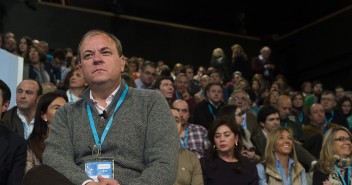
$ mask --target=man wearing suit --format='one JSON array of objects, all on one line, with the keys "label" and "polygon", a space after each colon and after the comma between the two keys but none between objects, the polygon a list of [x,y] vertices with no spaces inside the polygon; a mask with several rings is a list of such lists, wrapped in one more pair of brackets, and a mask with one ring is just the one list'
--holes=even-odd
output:
[{"label": "man wearing suit", "polygon": [[16,87],[16,102],[17,106],[14,107],[7,111],[1,121],[4,126],[13,131],[18,135],[27,140],[31,133],[33,129],[34,125],[34,118],[37,104],[42,93],[42,87],[37,81],[33,80],[24,80]]},{"label": "man wearing suit", "polygon": [[[257,119],[262,129],[258,130],[256,130],[256,132],[252,134],[252,139],[251,137],[252,142],[256,148],[256,153],[263,158],[266,145],[266,139],[268,134],[272,131],[280,127],[280,121],[279,110],[274,107],[275,106],[269,105],[264,105],[260,110],[258,113]],[[316,159],[306,150],[297,142],[294,142],[294,146],[296,150],[297,156],[300,163],[307,169],[311,169],[314,164],[316,163]]]},{"label": "man wearing suit", "polygon": [[[26,143],[24,139],[18,136],[13,132],[1,125],[0,126],[0,185],[20,185],[24,172],[26,157],[26,153],[27,149],[26,147]],[[8,107],[11,94],[9,87],[0,79],[0,103],[1,107],[0,116],[1,117],[3,111],[5,111]]]}]

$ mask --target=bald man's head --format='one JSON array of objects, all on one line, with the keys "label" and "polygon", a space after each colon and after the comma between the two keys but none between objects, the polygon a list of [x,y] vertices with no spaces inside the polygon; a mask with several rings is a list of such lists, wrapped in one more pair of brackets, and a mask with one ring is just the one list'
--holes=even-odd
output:
[{"label": "bald man's head", "polygon": [[277,107],[279,111],[281,121],[282,120],[287,119],[291,112],[292,107],[292,103],[290,97],[286,95],[281,95],[278,100]]}]

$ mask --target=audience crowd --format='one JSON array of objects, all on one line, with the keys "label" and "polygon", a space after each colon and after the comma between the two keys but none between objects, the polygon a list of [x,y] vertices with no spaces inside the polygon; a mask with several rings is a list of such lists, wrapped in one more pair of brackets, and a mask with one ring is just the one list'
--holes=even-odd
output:
[{"label": "audience crowd", "polygon": [[[286,185],[327,184],[350,184],[352,177],[351,173],[352,157],[352,92],[339,85],[332,89],[325,89],[323,83],[318,80],[303,82],[299,90],[291,87],[284,74],[280,74],[270,57],[271,48],[265,45],[256,56],[249,58],[241,45],[235,44],[230,47],[232,55],[228,58],[222,48],[215,48],[209,55],[209,62],[195,68],[189,64],[178,63],[173,66],[168,65],[167,60],[154,62],[141,57],[121,55],[121,60],[126,61],[121,72],[122,84],[127,84],[128,88],[142,91],[146,97],[150,91],[155,91],[169,106],[176,123],[179,144],[177,177],[173,180],[175,185],[188,184],[196,185],[257,184],[282,184]],[[0,34],[0,48],[20,57],[24,57],[23,80],[15,89],[9,89],[4,81],[0,81],[1,122],[0,127],[0,184],[21,184],[22,178],[27,179],[27,174],[31,174],[31,169],[42,165],[47,155],[43,155],[46,148],[47,138],[52,134],[50,130],[56,111],[66,104],[77,104],[92,95],[87,92],[90,87],[81,64],[82,57],[79,53],[75,55],[71,48],[57,48],[52,50],[47,42],[24,36],[20,38],[11,32]],[[15,92],[16,104],[11,109],[7,110],[10,105],[11,92]],[[102,123],[108,115],[105,111],[99,111]],[[163,128],[170,125],[158,125]],[[135,115],[136,120],[142,115]],[[78,184],[89,184],[85,181]]]}]

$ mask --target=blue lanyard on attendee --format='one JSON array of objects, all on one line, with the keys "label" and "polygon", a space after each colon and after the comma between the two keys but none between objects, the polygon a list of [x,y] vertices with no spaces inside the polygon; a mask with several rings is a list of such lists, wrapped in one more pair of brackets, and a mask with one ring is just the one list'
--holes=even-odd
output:
[{"label": "blue lanyard on attendee", "polygon": [[347,180],[347,184],[346,183],[346,182],[340,171],[335,164],[334,168],[335,166],[335,170],[338,174],[341,180],[341,181],[343,184],[344,185],[350,185],[350,179],[351,171],[351,167],[348,167],[348,173]]},{"label": "blue lanyard on attendee", "polygon": [[27,140],[28,138],[28,130],[26,124],[27,123],[22,122],[23,127],[24,131],[24,139]]},{"label": "blue lanyard on attendee", "polygon": [[303,121],[303,117],[304,119],[303,112],[304,111],[300,111],[299,114],[299,121],[302,125]]},{"label": "blue lanyard on attendee", "polygon": [[90,107],[90,106],[87,102],[87,108],[88,116],[91,128],[95,141],[96,144],[100,151],[102,150],[102,145],[109,130],[112,124],[113,119],[114,115],[123,102],[127,93],[128,89],[128,87],[129,86],[125,85],[125,90],[124,90],[115,107],[114,111],[107,124],[102,134],[100,139],[99,139],[97,131],[95,125]]},{"label": "blue lanyard on attendee", "polygon": [[183,143],[182,139],[180,139],[180,144],[182,148],[187,148],[188,144],[188,133],[189,135],[188,131],[189,129],[187,126],[185,132],[185,138]]},{"label": "blue lanyard on attendee", "polygon": [[176,99],[180,99],[180,96],[178,92],[176,90],[175,93]]},{"label": "blue lanyard on attendee", "polygon": [[334,111],[331,111],[331,116],[328,120],[326,117],[324,121],[326,122],[324,123],[330,123],[334,117]]},{"label": "blue lanyard on attendee", "polygon": [[208,104],[208,107],[211,114],[212,114],[214,121],[216,119],[216,115],[215,115],[211,106],[209,102]]},{"label": "blue lanyard on attendee", "polygon": [[71,90],[69,90],[69,102],[75,102],[73,100],[73,96]]},{"label": "blue lanyard on attendee", "polygon": [[285,127],[287,127],[287,122],[283,122],[283,127],[287,128]]}]

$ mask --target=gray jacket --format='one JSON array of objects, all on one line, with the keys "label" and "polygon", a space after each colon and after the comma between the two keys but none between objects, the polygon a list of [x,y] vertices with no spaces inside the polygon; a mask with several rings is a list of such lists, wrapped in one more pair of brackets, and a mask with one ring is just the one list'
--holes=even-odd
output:
[{"label": "gray jacket", "polygon": [[[178,151],[178,139],[175,122],[165,98],[158,92],[153,90],[141,90],[129,88],[128,92],[124,101],[114,116],[113,123],[108,133],[102,146],[102,157],[113,157],[115,165],[114,173],[115,179],[119,180],[120,184],[137,185],[153,184],[154,185],[172,185],[175,181],[177,173]],[[89,97],[89,89],[84,92],[82,100],[75,103],[69,103],[62,107],[57,111],[54,119],[50,126],[50,131],[49,138],[45,141],[46,147],[43,157],[43,163],[48,165],[64,175],[74,183],[80,185],[85,181],[89,179],[84,170],[85,161],[95,159],[92,155],[92,148],[95,142],[90,126],[86,108],[86,102],[90,104],[95,125],[100,138],[104,128],[99,127],[100,118],[97,111]],[[115,106],[125,87],[125,82],[122,82],[121,86],[108,109],[108,117],[107,121],[113,113]]]}]

